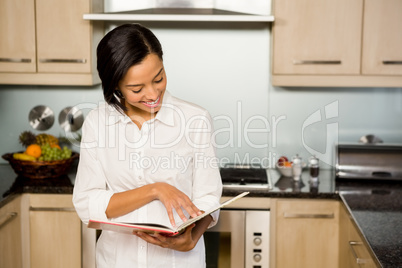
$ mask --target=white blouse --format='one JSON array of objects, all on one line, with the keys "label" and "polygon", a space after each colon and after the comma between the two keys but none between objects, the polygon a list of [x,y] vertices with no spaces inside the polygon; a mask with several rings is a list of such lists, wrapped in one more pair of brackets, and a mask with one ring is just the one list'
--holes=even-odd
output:
[{"label": "white blouse", "polygon": [[[77,212],[82,221],[87,224],[90,219],[107,220],[105,212],[111,197],[114,193],[125,191],[156,182],[167,182],[186,194],[200,210],[205,210],[218,204],[222,193],[222,185],[217,161],[211,139],[213,130],[211,117],[205,109],[171,96],[166,90],[162,106],[155,119],[145,122],[140,130],[128,117],[106,103],[101,104],[87,115],[83,126],[80,157],[73,195],[73,201]],[[203,238],[201,238],[195,248],[188,252],[181,252],[163,248],[150,244],[135,236],[108,231],[103,231],[97,243],[96,254],[97,268],[128,267],[167,267],[188,268],[205,267],[205,251]],[[141,222],[158,223],[171,226],[164,205],[158,199],[123,216],[108,220],[139,223]],[[219,212],[212,214],[213,220],[210,227],[217,223]],[[182,222],[176,212],[175,219],[177,226]]]}]

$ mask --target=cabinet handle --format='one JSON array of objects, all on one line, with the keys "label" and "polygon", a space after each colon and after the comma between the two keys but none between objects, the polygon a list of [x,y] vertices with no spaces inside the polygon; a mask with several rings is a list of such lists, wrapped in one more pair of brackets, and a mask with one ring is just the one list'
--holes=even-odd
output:
[{"label": "cabinet handle", "polygon": [[39,61],[42,63],[85,63],[88,61],[85,59],[40,59]]},{"label": "cabinet handle", "polygon": [[294,60],[293,63],[295,65],[338,65],[342,63],[342,61],[338,60]]},{"label": "cabinet handle", "polygon": [[354,241],[349,241],[349,245],[353,255],[356,260],[357,265],[358,264],[362,264],[367,263],[367,260],[363,259],[358,257],[357,254],[354,249],[354,245],[355,246],[364,244],[362,242]]},{"label": "cabinet handle", "polygon": [[75,210],[74,208],[64,207],[34,207],[30,207],[29,210],[32,211],[60,211],[71,212],[75,212]]},{"label": "cabinet handle", "polygon": [[25,58],[0,58],[0,62],[4,62],[21,63],[31,63],[32,61],[31,59]]},{"label": "cabinet handle", "polygon": [[10,212],[3,216],[1,220],[0,221],[0,229],[16,217],[17,217],[18,213],[14,212]]},{"label": "cabinet handle", "polygon": [[402,65],[402,61],[395,61],[389,60],[385,60],[381,62],[385,65]]},{"label": "cabinet handle", "polygon": [[328,214],[304,214],[288,213],[284,213],[284,218],[334,218],[334,213]]}]

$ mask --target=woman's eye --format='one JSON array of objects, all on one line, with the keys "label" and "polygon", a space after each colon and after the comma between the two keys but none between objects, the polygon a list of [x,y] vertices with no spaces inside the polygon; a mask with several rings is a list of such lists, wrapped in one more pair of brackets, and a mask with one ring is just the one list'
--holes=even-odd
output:
[{"label": "woman's eye", "polygon": [[138,93],[143,89],[140,89],[136,91],[134,90],[131,91],[134,93]]},{"label": "woman's eye", "polygon": [[160,79],[155,81],[155,83],[159,83],[163,81],[163,77],[161,78]]}]

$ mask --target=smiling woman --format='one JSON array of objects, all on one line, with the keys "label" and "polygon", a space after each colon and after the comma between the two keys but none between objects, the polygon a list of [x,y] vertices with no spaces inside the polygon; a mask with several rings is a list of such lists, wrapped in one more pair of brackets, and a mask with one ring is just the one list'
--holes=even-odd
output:
[{"label": "smiling woman", "polygon": [[149,54],[142,62],[129,68],[125,76],[120,80],[117,90],[121,92],[121,99],[125,109],[125,113],[135,122],[140,129],[143,122],[150,120],[160,109],[167,83],[162,60],[155,54]]},{"label": "smiling woman", "polygon": [[[120,26],[106,34],[99,44],[97,50],[97,67],[99,75],[102,81],[102,86],[105,99],[108,103],[119,109],[126,110],[126,108],[115,95],[119,96],[119,84],[123,78],[130,78],[129,71],[133,66],[142,65],[146,57],[151,54],[157,56],[161,68],[163,68],[163,53],[161,45],[159,41],[153,33],[146,28],[138,24],[125,24]],[[145,81],[129,81],[137,85],[137,83],[142,83]],[[138,76],[142,75],[139,72]]]},{"label": "smiling woman", "polygon": [[[205,159],[216,159],[212,139],[213,133],[212,120],[208,112],[201,107],[174,97],[166,90],[167,82],[162,56],[162,49],[158,40],[150,30],[138,24],[127,24],[115,28],[102,39],[97,48],[98,70],[106,103],[100,105],[88,114],[82,128],[82,138],[79,164],[74,188],[73,201],[78,214],[83,222],[87,224],[89,220],[146,223],[169,225],[175,228],[175,224],[197,216],[219,204],[222,191],[222,185],[218,165],[200,165],[197,161],[201,156]],[[166,237],[158,234],[152,235],[121,234],[111,231],[103,231],[97,243],[96,263],[98,268],[115,267],[154,267],[201,268],[205,267],[205,249],[203,235],[207,228],[215,226],[220,212],[216,211],[186,228],[185,233],[175,237]]]}]

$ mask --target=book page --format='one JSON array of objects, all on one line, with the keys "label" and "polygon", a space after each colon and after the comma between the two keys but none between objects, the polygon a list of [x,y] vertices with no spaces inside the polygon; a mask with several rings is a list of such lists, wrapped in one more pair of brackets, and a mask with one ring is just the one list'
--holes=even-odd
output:
[{"label": "book page", "polygon": [[108,221],[94,220],[90,220],[88,224],[88,228],[100,229],[105,230],[131,234],[135,231],[140,231],[150,233],[160,233],[171,236],[176,235],[182,232],[186,228],[192,224],[216,211],[237,200],[248,194],[250,192],[244,192],[230,199],[216,207],[214,207],[206,211],[202,214],[194,218],[191,218],[185,222],[175,229],[170,227],[158,224],[150,223],[132,223],[118,222]]},{"label": "book page", "polygon": [[176,231],[179,232],[181,231],[192,224],[192,223],[196,222],[201,219],[220,209],[233,202],[243,197],[249,193],[250,192],[244,192],[230,199],[216,207],[214,207],[206,211],[202,214],[194,218],[191,218],[182,224],[178,227],[177,227]]}]

